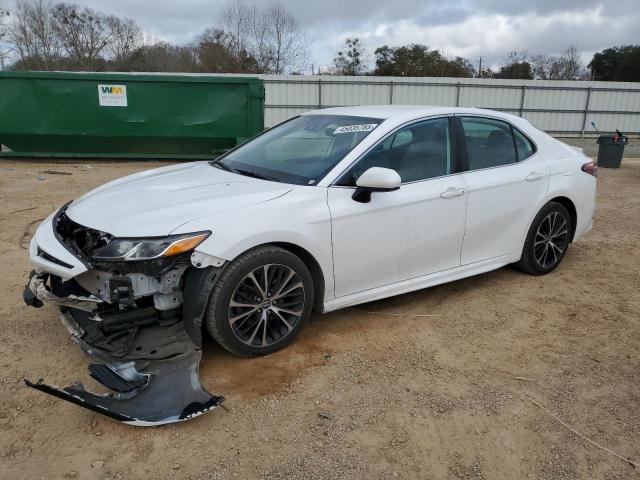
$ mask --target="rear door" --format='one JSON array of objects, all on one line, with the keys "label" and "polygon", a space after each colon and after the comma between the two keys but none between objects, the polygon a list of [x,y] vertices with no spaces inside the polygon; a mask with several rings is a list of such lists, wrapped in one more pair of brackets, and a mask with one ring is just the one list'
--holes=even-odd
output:
[{"label": "rear door", "polygon": [[532,141],[509,123],[498,119],[475,116],[459,116],[457,126],[466,149],[464,178],[468,189],[468,202],[465,233],[461,256],[461,264],[465,265],[510,254],[522,249],[522,239],[539,203],[546,194],[549,183],[549,166],[538,152]]}]

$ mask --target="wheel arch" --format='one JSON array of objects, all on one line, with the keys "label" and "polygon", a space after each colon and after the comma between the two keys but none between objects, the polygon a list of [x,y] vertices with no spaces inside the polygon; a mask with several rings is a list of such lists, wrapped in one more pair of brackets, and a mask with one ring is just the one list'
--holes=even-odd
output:
[{"label": "wheel arch", "polygon": [[540,203],[537,209],[533,213],[522,235],[519,250],[519,254],[516,260],[520,260],[527,235],[537,214],[547,205],[552,202],[557,202],[564,206],[569,212],[572,225],[572,229],[570,238],[570,242],[572,242],[575,234],[577,221],[577,210],[574,201],[566,195],[556,192],[556,195],[550,195]]},{"label": "wheel arch", "polygon": [[284,249],[292,253],[302,260],[310,271],[314,284],[314,301],[313,310],[323,314],[324,306],[325,280],[323,271],[319,263],[311,253],[302,247],[292,243],[284,242],[273,242],[271,244]]},{"label": "wheel arch", "polygon": [[559,203],[565,207],[569,213],[571,221],[571,228],[570,242],[572,242],[575,234],[577,223],[577,210],[573,201],[569,198],[565,196],[558,196],[550,199],[545,205],[552,202],[556,202]]},{"label": "wheel arch", "polygon": [[283,249],[297,256],[308,268],[313,280],[314,288],[314,300],[313,311],[320,313],[324,313],[324,300],[326,280],[325,275],[317,259],[307,249],[296,244],[284,241],[275,241],[271,242],[266,242],[252,246],[235,256],[235,258],[255,249],[267,246],[275,246]]}]

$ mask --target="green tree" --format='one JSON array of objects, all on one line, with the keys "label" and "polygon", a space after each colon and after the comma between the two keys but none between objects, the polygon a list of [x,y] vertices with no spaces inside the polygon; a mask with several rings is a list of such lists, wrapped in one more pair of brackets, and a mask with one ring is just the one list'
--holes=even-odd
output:
[{"label": "green tree", "polygon": [[509,65],[500,67],[499,71],[493,75],[495,78],[508,79],[533,79],[533,76],[531,64],[525,61],[523,62],[519,62],[513,63]]},{"label": "green tree", "polygon": [[206,30],[197,40],[195,49],[200,71],[210,73],[261,73],[263,71],[254,57],[244,49],[236,50],[234,47],[234,43],[230,35],[221,29],[212,28]]},{"label": "green tree", "polygon": [[359,38],[347,38],[345,41],[343,50],[337,52],[337,54],[333,59],[335,73],[339,75],[360,75],[364,73],[364,46],[362,42]]},{"label": "green tree", "polygon": [[640,45],[629,45],[609,48],[595,54],[588,66],[591,71],[591,78],[595,80],[608,81],[623,81],[636,82],[640,81]]},{"label": "green tree", "polygon": [[467,59],[463,57],[458,56],[453,59],[444,59],[444,76],[451,77],[461,77],[466,78],[475,76],[475,70],[473,64]]},{"label": "green tree", "polygon": [[504,65],[494,74],[494,78],[509,79],[533,79],[533,71],[531,63],[527,59],[526,53],[511,52],[507,57]]},{"label": "green tree", "polygon": [[472,64],[461,56],[451,60],[441,55],[438,50],[431,50],[428,46],[417,44],[411,44],[406,46],[392,47],[385,45],[375,50],[376,64],[374,75],[395,76],[413,76],[417,77],[430,76],[463,77],[472,77],[474,72]]}]

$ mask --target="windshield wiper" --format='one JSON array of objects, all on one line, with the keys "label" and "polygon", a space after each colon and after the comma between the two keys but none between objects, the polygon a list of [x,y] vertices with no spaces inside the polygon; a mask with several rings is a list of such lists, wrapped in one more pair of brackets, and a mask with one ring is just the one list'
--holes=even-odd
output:
[{"label": "windshield wiper", "polygon": [[238,171],[218,160],[214,160],[209,163],[213,166],[229,172],[236,173]]},{"label": "windshield wiper", "polygon": [[210,162],[211,165],[229,172],[240,174],[242,175],[260,179],[278,182],[281,182],[278,178],[259,173],[252,171],[243,169],[239,169],[233,168],[225,164],[218,160],[215,160]]},{"label": "windshield wiper", "polygon": [[277,178],[259,173],[253,171],[241,169],[235,169],[235,172],[243,175],[255,178],[272,181],[279,182],[281,181]]}]

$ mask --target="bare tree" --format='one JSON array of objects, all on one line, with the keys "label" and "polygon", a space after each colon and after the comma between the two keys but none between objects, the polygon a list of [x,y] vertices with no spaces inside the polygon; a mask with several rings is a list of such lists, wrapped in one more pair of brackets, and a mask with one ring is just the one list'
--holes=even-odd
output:
[{"label": "bare tree", "polygon": [[198,72],[198,67],[197,58],[193,47],[189,45],[185,46],[179,46],[173,45],[163,42],[159,42],[149,45],[143,45],[133,52],[127,62],[127,68],[129,71],[150,72]]},{"label": "bare tree", "polygon": [[[220,17],[221,24],[219,29],[224,32],[229,41],[229,47],[236,57],[239,65],[254,65],[255,72],[283,73],[288,70],[298,67],[303,63],[306,51],[306,43],[301,29],[296,19],[282,6],[276,3],[266,7],[254,5],[249,7],[239,0],[223,8]],[[247,63],[250,58],[255,59],[255,65],[251,62]]]},{"label": "bare tree", "polygon": [[558,58],[557,63],[557,75],[559,78],[566,79],[575,80],[587,78],[588,76],[586,69],[580,57],[580,54],[575,46],[571,46],[563,52]]},{"label": "bare tree", "polygon": [[222,24],[221,29],[228,37],[230,43],[230,47],[236,56],[240,56],[244,50],[245,53],[248,49],[248,42],[250,22],[250,10],[241,0],[234,3],[228,4],[222,9],[220,17]]},{"label": "bare tree", "polygon": [[93,70],[104,68],[107,59],[111,60],[116,68],[126,68],[126,60],[142,43],[142,32],[134,21],[106,15],[88,8],[80,9],[73,4],[59,3],[54,6],[46,0],[19,0],[16,6],[14,17],[9,27],[8,40],[15,51],[18,58],[15,68],[52,70],[57,68]]},{"label": "bare tree", "polygon": [[547,56],[548,55],[536,54],[538,55],[533,55],[530,59],[534,76],[534,78],[544,80],[550,79],[551,73],[553,66],[553,57]]},{"label": "bare tree", "polygon": [[297,21],[285,8],[278,4],[273,4],[265,10],[264,20],[266,27],[267,37],[266,42],[267,48],[271,53],[271,61],[269,65],[265,65],[265,70],[277,74],[283,74],[285,70],[301,66],[304,60],[306,52],[306,45],[305,38]]},{"label": "bare tree", "polygon": [[345,41],[343,50],[337,52],[337,54],[333,61],[335,73],[339,75],[361,75],[364,71],[364,58],[365,54],[363,42],[358,38],[347,38]]},{"label": "bare tree", "polygon": [[95,68],[97,61],[104,50],[113,40],[113,32],[105,15],[88,8],[80,10],[74,5],[59,3],[54,7],[53,12],[55,31],[64,50],[72,63],[80,68],[90,70]]},{"label": "bare tree", "polygon": [[111,41],[105,46],[105,51],[112,62],[117,65],[124,65],[135,50],[142,46],[143,40],[142,31],[135,21],[130,19],[113,16],[108,16],[105,21],[111,33],[110,37]]},{"label": "bare tree", "polygon": [[[10,22],[8,44],[14,48],[18,60],[13,67],[19,69],[58,69],[95,71],[110,68],[121,70],[146,68],[158,71],[192,71],[252,73],[270,72],[279,74],[303,66],[306,50],[304,35],[296,19],[283,7],[276,3],[266,6],[258,4],[248,7],[240,0],[234,0],[221,11],[219,27],[206,30],[193,44],[178,46],[162,43],[144,44],[143,33],[135,21],[110,15],[88,8],[81,8],[74,4],[62,2],[51,4],[49,0],[17,0],[14,21]],[[5,18],[4,11],[0,11],[0,29]],[[0,61],[3,57],[2,40],[0,36]]]},{"label": "bare tree", "polygon": [[56,36],[51,4],[46,0],[21,0],[16,3],[13,18],[8,30],[8,40],[17,54],[22,65],[26,68],[50,70],[54,69],[59,65],[61,54],[60,44]]},{"label": "bare tree", "polygon": [[578,51],[575,47],[571,46],[559,56],[534,55],[531,60],[534,76],[535,78],[545,80],[575,80],[588,78],[588,73],[581,59]]},{"label": "bare tree", "polygon": [[8,57],[12,50],[12,47],[7,43],[8,35],[7,19],[10,17],[10,12],[2,7],[0,5],[0,68],[3,72],[5,68],[5,61]]}]

